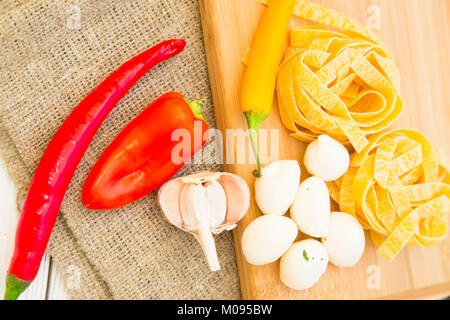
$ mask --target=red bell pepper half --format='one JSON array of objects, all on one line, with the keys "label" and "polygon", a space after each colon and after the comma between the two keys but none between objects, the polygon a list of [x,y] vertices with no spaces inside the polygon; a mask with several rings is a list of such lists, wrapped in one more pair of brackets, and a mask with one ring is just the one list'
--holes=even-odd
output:
[{"label": "red bell pepper half", "polygon": [[206,143],[208,126],[201,113],[201,105],[197,100],[189,104],[180,93],[170,92],[163,95],[156,100],[131,122],[120,133],[106,149],[92,169],[85,183],[82,193],[82,202],[87,208],[99,210],[109,210],[119,208],[131,203],[149,194],[173,176]]}]

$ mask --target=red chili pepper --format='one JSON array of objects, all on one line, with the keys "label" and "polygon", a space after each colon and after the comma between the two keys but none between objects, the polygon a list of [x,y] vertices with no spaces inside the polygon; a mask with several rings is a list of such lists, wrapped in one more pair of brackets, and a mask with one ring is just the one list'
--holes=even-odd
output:
[{"label": "red chili pepper", "polygon": [[[188,103],[180,93],[170,92],[163,95],[156,100],[131,122],[123,130],[106,149],[92,169],[85,183],[82,194],[83,204],[90,209],[105,210],[115,209],[126,205],[149,194],[173,176],[206,143],[208,126],[201,114],[201,105],[196,101]],[[182,129],[179,136],[172,134],[178,129]]]},{"label": "red chili pepper", "polygon": [[138,55],[125,63],[105,80],[77,106],[65,121],[50,142],[38,166],[30,185],[17,228],[14,254],[7,274],[6,283],[5,299],[14,300],[26,289],[36,276],[60,207],[66,191],[77,167],[95,134],[103,121],[112,109],[134,84],[148,71],[157,64],[181,52],[185,46],[185,40],[167,40]]}]

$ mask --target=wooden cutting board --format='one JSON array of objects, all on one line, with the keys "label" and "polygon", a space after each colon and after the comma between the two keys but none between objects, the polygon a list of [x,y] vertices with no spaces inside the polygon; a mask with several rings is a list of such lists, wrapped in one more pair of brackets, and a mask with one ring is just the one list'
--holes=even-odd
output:
[{"label": "wooden cutting board", "polygon": [[[365,24],[368,18],[379,13],[381,29],[375,30],[392,53],[400,69],[402,77],[402,94],[405,100],[405,109],[396,126],[417,128],[423,131],[450,156],[450,66],[448,60],[450,53],[450,2],[446,0],[318,0],[313,1],[336,10]],[[252,220],[261,215],[253,199],[254,180],[251,174],[254,164],[239,164],[235,162],[224,165],[226,170],[241,175],[248,183],[253,194],[250,210],[234,232],[235,245],[243,298],[248,299],[324,299],[427,298],[450,294],[450,238],[445,239],[438,247],[429,249],[407,248],[391,263],[378,256],[371,241],[366,238],[366,250],[361,261],[353,268],[339,269],[330,264],[326,273],[312,289],[305,291],[288,290],[279,280],[279,262],[264,266],[253,266],[246,263],[241,250],[240,240],[243,230]],[[238,95],[240,80],[244,70],[241,60],[246,50],[250,45],[264,6],[251,0],[200,0],[207,58],[218,128],[225,134],[226,129],[247,129],[246,123],[239,106]],[[264,122],[263,129],[280,129],[280,159],[296,159],[302,162],[305,144],[289,137],[288,132],[281,123],[277,105],[274,100],[272,115]],[[292,26],[303,25],[306,21],[293,17],[291,22]],[[233,148],[225,149],[226,156],[234,152]],[[306,175],[302,166],[302,180]],[[263,156],[262,162],[270,160]],[[229,146],[230,141],[224,141]]]}]

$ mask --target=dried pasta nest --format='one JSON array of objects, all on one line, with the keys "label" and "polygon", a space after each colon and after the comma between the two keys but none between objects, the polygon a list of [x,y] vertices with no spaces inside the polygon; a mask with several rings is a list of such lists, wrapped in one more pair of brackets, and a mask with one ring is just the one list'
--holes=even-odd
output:
[{"label": "dried pasta nest", "polygon": [[[347,145],[352,145],[357,152],[362,151],[368,144],[367,136],[387,129],[399,116],[403,108],[403,102],[399,94],[400,84],[400,74],[390,54],[381,43],[377,35],[359,23],[335,11],[305,0],[297,0],[293,10],[293,15],[320,24],[291,30],[290,43],[278,75],[277,88],[280,114],[284,125],[292,132],[291,136],[302,141],[311,142],[319,135],[326,134]],[[254,0],[267,5],[269,0]]]},{"label": "dried pasta nest", "polygon": [[376,134],[369,138],[369,143],[361,153],[352,155],[350,168],[346,174],[337,181],[328,183],[331,196],[339,205],[341,211],[351,214],[356,217],[363,227],[369,230],[372,239],[379,247],[377,252],[388,260],[394,259],[401,249],[407,245],[429,247],[437,245],[448,234],[448,213],[450,209],[450,165],[444,157],[421,132],[411,129],[397,129]]},{"label": "dried pasta nest", "polygon": [[291,136],[301,141],[310,142],[319,135],[326,134],[345,144],[351,144],[357,152],[361,152],[368,144],[367,136],[382,131],[391,125],[399,116],[403,108],[403,102],[399,94],[400,80],[399,71],[390,55],[379,42],[366,38],[351,31],[336,31],[321,25],[317,26],[307,26],[290,31],[290,44],[278,74],[277,87],[280,114],[284,125],[293,132]]}]

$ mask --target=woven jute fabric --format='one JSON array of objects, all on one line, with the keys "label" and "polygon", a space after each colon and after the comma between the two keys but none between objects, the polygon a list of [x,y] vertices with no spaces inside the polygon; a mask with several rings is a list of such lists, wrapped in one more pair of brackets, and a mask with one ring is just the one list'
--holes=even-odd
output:
[{"label": "woven jute fabric", "polygon": [[[79,299],[240,299],[239,283],[231,232],[226,232],[215,236],[221,271],[210,272],[200,247],[193,237],[167,223],[163,218],[156,201],[155,192],[132,204],[114,211],[90,211],[81,204],[81,190],[89,171],[106,147],[126,125],[157,97],[168,91],[179,91],[188,99],[204,98],[206,102],[203,113],[210,126],[214,128],[215,122],[207,73],[198,0],[104,0],[100,1],[88,0],[1,0],[0,5],[0,134],[1,154],[23,198],[33,174],[51,138],[72,110],[104,79],[125,61],[161,41],[172,38],[184,38],[188,45],[182,53],[154,68],[139,81],[113,110],[101,127],[80,164],[67,192],[49,244],[49,251],[57,268],[65,278],[71,298]],[[221,170],[220,164],[214,164],[216,145],[212,141],[205,148],[198,164],[187,164],[176,176],[184,175],[201,170]],[[2,211],[2,215],[14,213]]]}]

